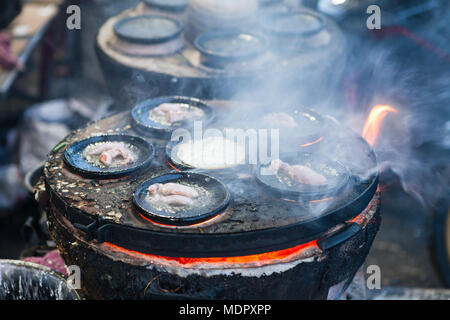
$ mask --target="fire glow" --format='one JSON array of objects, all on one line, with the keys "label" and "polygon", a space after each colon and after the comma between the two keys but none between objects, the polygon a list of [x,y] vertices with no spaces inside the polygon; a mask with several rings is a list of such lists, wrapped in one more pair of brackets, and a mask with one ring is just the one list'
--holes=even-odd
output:
[{"label": "fire glow", "polygon": [[372,109],[365,123],[364,127],[362,131],[362,137],[373,147],[375,144],[379,135],[381,126],[385,117],[386,117],[388,113],[397,113],[396,109],[388,105],[375,105]]}]

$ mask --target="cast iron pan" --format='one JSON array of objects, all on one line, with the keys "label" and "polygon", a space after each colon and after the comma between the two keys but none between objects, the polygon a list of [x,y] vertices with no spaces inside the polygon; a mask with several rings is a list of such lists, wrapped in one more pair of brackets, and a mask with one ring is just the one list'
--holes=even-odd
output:
[{"label": "cast iron pan", "polygon": [[[104,135],[91,137],[74,143],[67,148],[64,155],[64,162],[71,170],[87,178],[110,179],[119,178],[133,174],[147,167],[153,159],[155,154],[155,150],[153,145],[141,138],[135,136],[116,134],[118,135]],[[133,163],[125,165],[121,168],[114,167],[108,168],[102,168],[88,162],[83,155],[84,150],[90,145],[99,142],[123,142],[131,145],[137,148],[136,154],[137,158]]]},{"label": "cast iron pan", "polygon": [[182,22],[173,18],[161,15],[141,15],[143,16],[128,17],[118,21],[114,26],[114,32],[116,36],[124,40],[140,44],[154,44],[163,43],[177,38],[181,33],[183,29],[183,25]]},{"label": "cast iron pan", "polygon": [[165,11],[176,12],[181,12],[185,10],[188,5],[189,1],[190,0],[144,0],[144,1],[148,6],[153,8],[158,9]]},{"label": "cast iron pan", "polygon": [[349,176],[348,172],[344,166],[338,162],[334,161],[323,155],[303,152],[296,152],[292,153],[280,154],[280,160],[291,165],[305,165],[327,178],[327,184],[321,185],[314,185],[298,183],[288,184],[282,181],[294,182],[289,179],[284,180],[279,178],[283,174],[277,175],[262,171],[270,166],[271,161],[256,166],[255,175],[256,181],[267,191],[281,198],[299,201],[305,200],[306,201],[323,199],[338,194],[340,190],[346,186],[349,180]]},{"label": "cast iron pan", "polygon": [[[230,195],[224,184],[218,180],[210,176],[196,173],[170,173],[149,180],[141,184],[137,189],[134,195],[134,202],[139,213],[154,222],[172,226],[187,226],[203,222],[221,213],[226,209],[230,202]],[[170,212],[166,212],[152,205],[147,199],[148,193],[147,188],[152,185],[158,183],[164,184],[169,182],[174,183],[179,183],[195,187],[200,194],[199,198],[194,199],[196,206],[195,208],[171,207],[174,211]]]},{"label": "cast iron pan", "polygon": [[44,167],[45,163],[43,162],[44,163],[40,163],[33,168],[33,169],[26,173],[25,177],[24,178],[24,185],[31,196],[34,192],[34,188],[39,181],[44,172]]},{"label": "cast iron pan", "polygon": [[208,59],[208,63],[212,64],[229,61],[246,60],[253,58],[260,55],[266,50],[268,43],[267,39],[262,35],[254,33],[231,31],[213,31],[199,35],[195,40],[194,45],[200,51],[204,57]]},{"label": "cast iron pan", "polygon": [[201,109],[205,114],[204,118],[196,119],[196,121],[202,121],[203,126],[206,126],[213,122],[215,118],[215,109],[211,106],[195,98],[176,96],[171,97],[163,97],[147,100],[140,103],[132,109],[131,113],[134,125],[138,130],[144,134],[156,135],[156,136],[164,138],[170,137],[171,133],[178,128],[187,128],[193,125],[193,120],[182,121],[173,123],[171,126],[167,126],[158,122],[149,119],[149,112],[153,109],[164,103],[181,103]]},{"label": "cast iron pan", "polygon": [[269,15],[262,20],[262,28],[268,33],[272,35],[284,37],[307,37],[316,34],[325,28],[326,22],[322,17],[308,11],[298,11],[294,12],[281,12]]}]

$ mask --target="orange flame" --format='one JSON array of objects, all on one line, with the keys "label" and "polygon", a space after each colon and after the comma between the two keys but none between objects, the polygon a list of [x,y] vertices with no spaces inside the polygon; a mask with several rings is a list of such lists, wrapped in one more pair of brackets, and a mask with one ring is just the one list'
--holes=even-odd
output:
[{"label": "orange flame", "polygon": [[365,123],[362,133],[363,138],[373,147],[377,140],[380,130],[381,125],[384,119],[389,112],[393,113],[397,113],[396,109],[388,105],[375,105],[372,109]]}]

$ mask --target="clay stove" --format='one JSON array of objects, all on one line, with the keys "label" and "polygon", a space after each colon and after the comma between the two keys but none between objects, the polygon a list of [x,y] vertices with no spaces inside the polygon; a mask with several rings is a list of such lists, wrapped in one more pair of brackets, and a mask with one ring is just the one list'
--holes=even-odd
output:
[{"label": "clay stove", "polygon": [[[349,173],[345,187],[325,198],[301,200],[283,198],[259,182],[252,170],[226,175],[207,172],[222,182],[230,192],[231,201],[224,211],[211,219],[187,226],[170,226],[155,222],[140,213],[133,201],[134,192],[142,182],[168,173],[181,172],[168,160],[166,150],[167,140],[142,135],[141,131],[136,131],[130,112],[124,112],[93,123],[70,134],[50,154],[45,169],[48,220],[51,234],[68,265],[78,265],[82,273],[82,288],[86,297],[93,299],[326,299],[331,288],[340,285],[343,290],[364,262],[380,225],[380,200],[375,155],[365,140],[329,117],[324,117],[328,129],[321,138],[298,146],[313,153],[325,147],[331,155],[346,167]],[[97,179],[87,178],[72,170],[64,161],[65,150],[79,140],[106,134],[123,134],[140,136],[155,147],[156,153],[150,164],[137,173],[115,179]]]}]

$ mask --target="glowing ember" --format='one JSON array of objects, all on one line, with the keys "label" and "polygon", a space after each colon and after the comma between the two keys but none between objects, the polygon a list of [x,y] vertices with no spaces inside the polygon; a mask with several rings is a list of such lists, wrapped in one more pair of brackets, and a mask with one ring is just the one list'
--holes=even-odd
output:
[{"label": "glowing ember", "polygon": [[318,248],[316,240],[296,246],[292,248],[270,252],[245,256],[229,257],[190,258],[180,257],[166,257],[143,253],[131,250],[115,245],[111,243],[105,242],[104,245],[114,250],[133,256],[141,258],[146,258],[156,260],[161,263],[175,263],[181,267],[189,268],[207,265],[217,267],[222,267],[239,265],[248,266],[248,264],[255,264],[260,265],[271,264],[277,262],[289,261],[296,258],[301,257],[304,252],[310,249]]},{"label": "glowing ember", "polygon": [[365,123],[362,133],[363,138],[372,146],[374,146],[377,140],[380,130],[381,125],[384,119],[388,113],[397,113],[397,110],[392,107],[388,105],[377,105],[373,107]]}]

